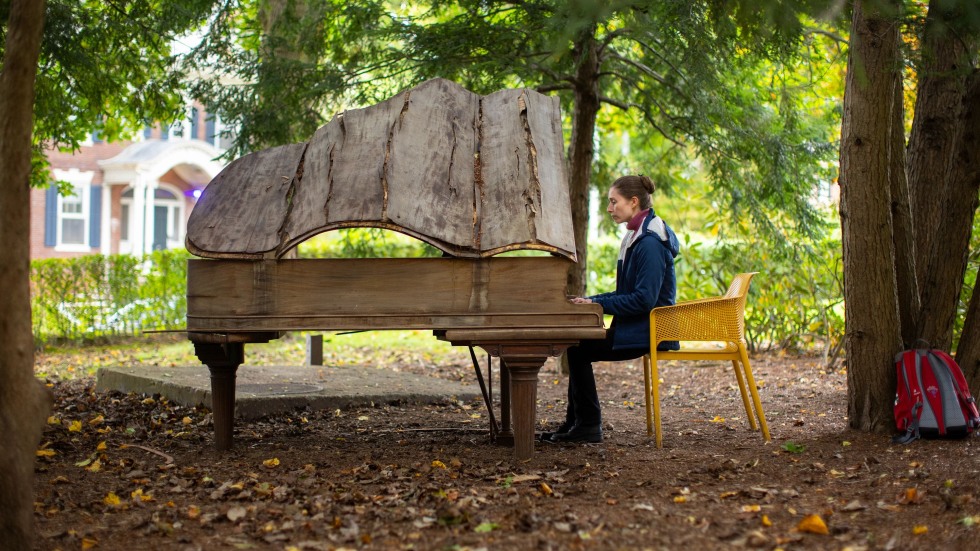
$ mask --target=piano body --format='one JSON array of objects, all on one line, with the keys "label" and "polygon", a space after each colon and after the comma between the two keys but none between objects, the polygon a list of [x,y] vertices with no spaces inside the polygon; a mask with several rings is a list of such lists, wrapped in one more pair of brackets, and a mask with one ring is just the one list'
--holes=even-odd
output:
[{"label": "piano body", "polygon": [[[566,297],[567,270],[576,262],[558,100],[519,88],[480,97],[446,80],[434,79],[374,106],[343,113],[318,130],[309,142],[268,149],[236,159],[208,184],[188,222],[187,249],[201,258],[188,261],[187,331],[200,360],[210,368],[217,449],[231,448],[237,367],[244,361],[244,344],[277,338],[287,331],[324,330],[432,329],[436,337],[457,345],[478,346],[501,360],[501,437],[513,437],[516,458],[525,459],[533,454],[537,376],[544,361],[583,339],[602,338],[605,333],[600,306],[572,304]],[[347,227],[380,227],[411,235],[444,250],[444,258],[296,259],[289,254],[299,243],[320,232]],[[501,252],[524,249],[546,251],[545,256],[494,256]]]}]

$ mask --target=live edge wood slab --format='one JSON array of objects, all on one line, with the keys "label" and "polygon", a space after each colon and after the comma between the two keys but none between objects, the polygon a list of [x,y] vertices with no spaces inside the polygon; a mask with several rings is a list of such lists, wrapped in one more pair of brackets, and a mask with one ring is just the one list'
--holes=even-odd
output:
[{"label": "live edge wood slab", "polygon": [[[457,345],[479,346],[501,360],[501,439],[512,439],[518,460],[533,454],[537,374],[546,359],[585,339],[602,338],[605,333],[600,306],[572,304],[566,297],[567,272],[576,261],[558,100],[526,89],[500,91],[486,96],[476,95],[451,82],[435,78],[375,106],[345,112],[318,130],[309,142],[267,149],[235,160],[208,184],[188,222],[187,249],[201,258],[188,261],[187,330],[199,358],[211,371],[216,447],[228,450],[232,445],[236,369],[243,362],[245,343],[266,342],[294,330],[430,329],[439,338]],[[346,227],[380,227],[411,235],[442,249],[448,257],[421,259],[288,259],[296,245],[320,232]],[[492,257],[518,248],[542,251],[543,256]]]}]

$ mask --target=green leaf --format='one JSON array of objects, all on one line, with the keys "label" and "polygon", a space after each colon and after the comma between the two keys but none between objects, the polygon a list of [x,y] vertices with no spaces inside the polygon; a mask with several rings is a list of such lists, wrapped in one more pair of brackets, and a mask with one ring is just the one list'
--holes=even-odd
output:
[{"label": "green leaf", "polygon": [[491,532],[499,527],[499,525],[495,523],[489,522],[483,522],[474,528],[474,531],[478,533],[487,533]]},{"label": "green leaf", "polygon": [[803,445],[799,444],[789,441],[788,441],[782,445],[782,449],[788,452],[797,454],[803,452],[807,448]]}]

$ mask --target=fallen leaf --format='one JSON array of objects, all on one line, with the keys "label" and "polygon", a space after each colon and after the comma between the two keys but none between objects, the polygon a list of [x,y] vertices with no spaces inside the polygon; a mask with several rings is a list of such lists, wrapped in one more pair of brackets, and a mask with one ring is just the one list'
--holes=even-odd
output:
[{"label": "fallen leaf", "polygon": [[723,423],[725,422],[725,418],[716,415],[713,419],[710,420],[710,422],[715,423]]},{"label": "fallen leaf", "polygon": [[36,450],[36,456],[41,457],[50,457],[55,456],[57,452],[55,450],[47,449],[38,449],[40,450]]},{"label": "fallen leaf", "polygon": [[81,421],[75,420],[70,423],[68,427],[69,432],[80,432],[82,428],[82,424]]},{"label": "fallen leaf", "polygon": [[474,528],[474,531],[480,533],[487,533],[499,528],[498,524],[490,522],[483,522]]},{"label": "fallen leaf", "polygon": [[539,485],[539,488],[541,491],[545,496],[550,496],[554,493],[552,489],[547,483],[543,482],[542,481]]},{"label": "fallen leaf", "polygon": [[88,424],[91,426],[96,426],[101,425],[104,421],[104,416],[100,414],[94,418],[90,420],[89,420]]},{"label": "fallen leaf", "polygon": [[913,487],[914,488],[907,488],[904,492],[902,496],[898,502],[904,505],[912,504],[916,504],[922,501],[925,492],[920,492],[917,488]]},{"label": "fallen leaf", "polygon": [[766,527],[770,527],[772,526],[772,522],[771,521],[767,515],[762,515],[760,521],[762,525]]},{"label": "fallen leaf", "polygon": [[86,550],[91,549],[98,546],[98,542],[95,538],[90,538],[84,537],[81,542],[81,549]]},{"label": "fallen leaf", "polygon": [[247,512],[245,508],[241,506],[236,506],[231,508],[230,508],[226,514],[227,518],[232,522],[236,522],[240,520],[246,516]]},{"label": "fallen leaf", "polygon": [[121,505],[121,499],[115,493],[110,491],[103,500],[104,504],[115,507]]},{"label": "fallen leaf", "polygon": [[819,515],[813,514],[801,520],[796,527],[798,531],[824,535],[830,534],[827,526],[823,520]]},{"label": "fallen leaf", "polygon": [[438,460],[434,460],[433,462],[432,460],[431,466],[434,468],[447,469],[447,467],[442,461]]},{"label": "fallen leaf", "polygon": [[744,512],[760,512],[761,510],[761,506],[757,504],[753,504],[751,505],[744,505],[741,507],[741,511]]},{"label": "fallen leaf", "polygon": [[107,449],[107,445],[105,441],[101,441],[97,446],[97,451],[104,451]]},{"label": "fallen leaf", "polygon": [[686,496],[680,495],[679,496],[675,496],[673,499],[674,503],[686,503],[687,499]]},{"label": "fallen leaf", "polygon": [[915,525],[912,530],[913,535],[922,535],[927,533],[928,531],[928,527],[924,525]]},{"label": "fallen leaf", "polygon": [[268,468],[273,468],[277,467],[280,463],[280,461],[276,458],[272,458],[263,461],[263,465]]}]

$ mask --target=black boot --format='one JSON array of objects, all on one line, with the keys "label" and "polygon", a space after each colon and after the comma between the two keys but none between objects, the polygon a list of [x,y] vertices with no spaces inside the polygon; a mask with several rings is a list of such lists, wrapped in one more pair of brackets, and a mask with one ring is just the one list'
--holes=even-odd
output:
[{"label": "black boot", "polygon": [[551,438],[551,442],[570,442],[593,443],[598,443],[602,442],[602,433],[601,424],[588,426],[576,424],[567,432],[558,434],[554,434]]},{"label": "black boot", "polygon": [[558,427],[555,430],[541,433],[540,441],[551,441],[555,435],[568,433],[572,429],[574,425],[573,421],[566,420]]}]

